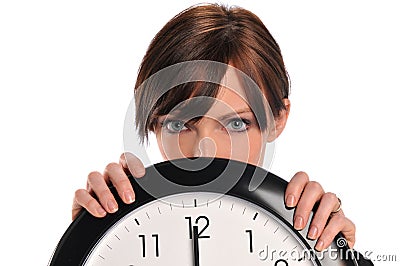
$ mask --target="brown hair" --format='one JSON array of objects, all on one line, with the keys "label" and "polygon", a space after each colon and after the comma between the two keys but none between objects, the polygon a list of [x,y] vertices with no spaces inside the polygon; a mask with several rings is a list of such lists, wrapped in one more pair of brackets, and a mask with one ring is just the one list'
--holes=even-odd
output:
[{"label": "brown hair", "polygon": [[[167,92],[152,106],[147,103],[151,102],[154,88],[139,86],[152,75],[169,66],[182,62],[194,60],[210,60],[232,65],[247,74],[259,87],[266,97],[274,116],[279,115],[280,111],[286,109],[282,99],[289,97],[289,80],[279,46],[260,19],[254,13],[239,7],[231,7],[215,4],[208,4],[188,8],[171,19],[157,34],[153,39],[142,61],[135,86],[136,116],[136,125],[142,141],[148,136],[148,131],[154,130],[154,126],[157,121],[156,117],[167,114],[179,103],[193,96],[203,96],[216,97],[219,89],[218,84],[202,83],[198,82],[180,85]],[[216,73],[222,77],[223,73]],[[145,116],[152,113],[152,116]]]}]

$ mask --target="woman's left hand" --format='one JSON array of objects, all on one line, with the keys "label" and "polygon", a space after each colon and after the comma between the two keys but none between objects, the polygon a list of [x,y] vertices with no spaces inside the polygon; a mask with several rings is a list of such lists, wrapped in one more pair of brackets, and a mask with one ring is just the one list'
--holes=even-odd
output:
[{"label": "woman's left hand", "polygon": [[355,239],[355,233],[356,229],[354,223],[346,217],[344,213],[341,209],[341,204],[337,196],[333,193],[324,191],[322,187],[318,182],[310,181],[308,175],[303,172],[298,172],[292,178],[287,187],[285,194],[285,202],[288,207],[296,207],[294,218],[294,225],[295,229],[300,230],[304,229],[310,217],[310,214],[315,204],[319,201],[319,205],[312,219],[307,236],[313,240],[318,239],[315,249],[319,251],[327,249],[337,235],[340,231],[346,239],[350,248],[354,247]]}]

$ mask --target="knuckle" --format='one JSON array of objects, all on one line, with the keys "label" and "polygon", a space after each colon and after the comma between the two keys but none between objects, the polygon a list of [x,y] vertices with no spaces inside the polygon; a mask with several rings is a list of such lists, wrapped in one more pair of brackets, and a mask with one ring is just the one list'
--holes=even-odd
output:
[{"label": "knuckle", "polygon": [[105,170],[109,172],[110,171],[116,168],[120,167],[120,164],[113,162],[109,163],[108,163],[105,169]]},{"label": "knuckle", "polygon": [[322,186],[316,181],[309,181],[307,186],[313,190],[322,190]]},{"label": "knuckle", "polygon": [[323,235],[320,237],[323,237],[324,241],[325,242],[327,243],[332,241],[335,236],[340,232],[330,228],[325,228],[323,232]]},{"label": "knuckle", "polygon": [[335,202],[337,201],[337,197],[335,193],[330,192],[326,192],[328,193],[325,193],[323,197],[330,201],[331,202]]},{"label": "knuckle", "polygon": [[97,171],[93,171],[89,173],[88,177],[88,181],[90,182],[96,179],[100,176],[102,175]]},{"label": "knuckle", "polygon": [[113,198],[113,196],[110,190],[109,189],[105,189],[103,190],[98,193],[97,194],[98,198],[99,196],[99,200],[103,200],[106,201],[108,199]]},{"label": "knuckle", "polygon": [[79,200],[87,191],[83,189],[79,189],[77,190],[76,190],[74,195],[77,200]]},{"label": "knuckle", "polygon": [[340,225],[341,228],[343,228],[347,221],[350,221],[343,215],[334,215],[332,218],[332,222],[337,223],[335,224]]},{"label": "knuckle", "polygon": [[295,174],[297,175],[307,182],[309,181],[309,177],[307,173],[303,171],[300,171]]},{"label": "knuckle", "polygon": [[96,208],[99,204],[97,200],[93,198],[92,198],[90,199],[89,199],[86,205],[86,209],[91,210],[97,209]]},{"label": "knuckle", "polygon": [[129,188],[131,185],[130,181],[128,180],[130,179],[123,177],[125,178],[121,178],[116,185],[117,186],[120,188]]},{"label": "knuckle", "polygon": [[326,224],[329,217],[326,217],[323,212],[317,210],[314,214],[313,218],[312,219],[312,224],[316,225],[318,227],[322,227]]}]

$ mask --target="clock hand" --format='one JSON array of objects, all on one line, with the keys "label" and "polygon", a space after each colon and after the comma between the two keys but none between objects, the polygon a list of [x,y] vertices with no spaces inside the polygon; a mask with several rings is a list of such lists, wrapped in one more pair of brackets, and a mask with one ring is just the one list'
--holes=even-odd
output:
[{"label": "clock hand", "polygon": [[194,266],[199,266],[199,239],[198,230],[198,226],[193,226],[193,244],[194,262]]}]

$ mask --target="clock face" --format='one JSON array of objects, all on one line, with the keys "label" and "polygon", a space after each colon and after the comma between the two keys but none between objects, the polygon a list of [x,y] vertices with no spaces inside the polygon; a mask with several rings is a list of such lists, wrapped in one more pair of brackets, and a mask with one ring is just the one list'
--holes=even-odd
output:
[{"label": "clock face", "polygon": [[[175,265],[195,265],[197,258],[199,265],[267,265],[316,265],[315,261],[306,256],[309,249],[299,237],[288,226],[267,210],[240,198],[224,195],[218,198],[214,193],[202,192],[198,193],[185,193],[171,196],[165,201],[158,200],[148,203],[133,211],[120,220],[111,228],[105,234],[94,247],[84,265]],[[195,236],[194,227],[197,227],[197,237]],[[195,241],[198,248],[194,250]],[[195,252],[199,252],[196,258]]]},{"label": "clock face", "polygon": [[[49,266],[67,266],[76,265],[95,266],[184,265],[272,265],[276,266],[309,265],[340,266],[355,265],[353,259],[338,257],[338,253],[349,255],[352,251],[345,245],[338,245],[339,234],[329,248],[337,255],[332,257],[326,253],[313,251],[315,240],[306,239],[308,227],[301,231],[295,230],[292,225],[294,209],[285,207],[284,196],[287,182],[261,168],[236,161],[216,158],[212,159],[199,158],[195,160],[179,159],[154,165],[147,168],[145,176],[139,179],[130,178],[136,194],[136,201],[131,204],[124,204],[113,186],[111,190],[119,203],[118,211],[103,218],[96,218],[84,211],[75,219],[62,237],[50,261]],[[252,183],[255,178],[259,184],[255,189]]]}]

